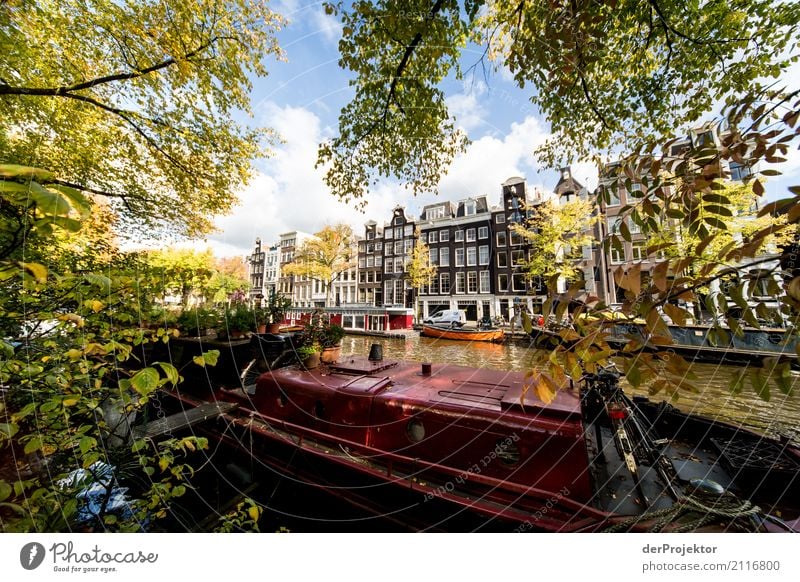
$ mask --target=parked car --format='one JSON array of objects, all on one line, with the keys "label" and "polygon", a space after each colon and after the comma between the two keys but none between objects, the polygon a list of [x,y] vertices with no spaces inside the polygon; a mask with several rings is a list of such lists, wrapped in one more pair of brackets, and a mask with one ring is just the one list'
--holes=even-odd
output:
[{"label": "parked car", "polygon": [[450,326],[453,327],[462,327],[466,321],[466,316],[464,310],[444,310],[434,314],[423,320],[423,323],[429,324]]}]

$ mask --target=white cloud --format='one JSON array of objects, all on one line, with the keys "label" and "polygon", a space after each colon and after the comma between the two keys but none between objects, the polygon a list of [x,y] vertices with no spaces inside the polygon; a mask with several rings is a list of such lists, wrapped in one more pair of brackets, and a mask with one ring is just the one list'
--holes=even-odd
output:
[{"label": "white cloud", "polygon": [[588,189],[590,192],[596,190],[598,183],[598,170],[597,165],[593,162],[576,162],[570,165],[572,177]]},{"label": "white cloud", "polygon": [[275,154],[262,165],[261,171],[249,187],[239,194],[240,202],[231,215],[216,220],[220,232],[210,235],[208,242],[219,256],[247,254],[258,236],[266,243],[277,242],[279,233],[296,230],[314,233],[325,225],[343,222],[351,225],[357,234],[363,234],[363,224],[370,219],[382,224],[390,218],[392,209],[401,204],[409,214],[417,216],[424,205],[440,200],[459,200],[472,196],[488,195],[490,205],[499,203],[500,184],[511,176],[524,176],[530,187],[553,188],[554,182],[548,178],[542,186],[531,152],[549,136],[535,117],[527,117],[520,123],[514,123],[504,137],[485,136],[473,142],[465,153],[457,158],[440,184],[440,196],[429,194],[414,198],[403,188],[388,182],[379,185],[372,190],[363,213],[333,197],[323,182],[323,170],[315,168],[318,144],[330,133],[330,129],[322,127],[319,117],[311,110],[297,107],[282,107],[270,102],[261,105],[259,123],[274,128],[286,142],[275,148]]},{"label": "white cloud", "polygon": [[447,98],[446,103],[450,115],[454,117],[456,122],[456,126],[468,132],[474,129],[484,123],[484,117],[486,113],[485,108],[481,105],[475,92],[469,93],[460,93]]},{"label": "white cloud", "polygon": [[490,204],[497,204],[499,200],[500,184],[510,177],[515,176],[525,177],[530,186],[534,185],[536,170],[533,159],[533,150],[544,142],[549,135],[537,118],[528,115],[521,123],[513,123],[509,132],[503,137],[485,136],[472,142],[465,153],[455,160],[448,173],[439,184],[442,197],[446,199],[463,199],[471,196],[488,195]]},{"label": "white cloud", "polygon": [[325,40],[329,43],[336,45],[342,34],[342,25],[335,16],[326,14],[322,8],[311,11],[310,18],[310,26],[316,31],[322,34]]},{"label": "white cloud", "polygon": [[281,107],[269,102],[260,106],[261,125],[274,128],[285,142],[274,148],[274,155],[266,161],[255,179],[239,196],[240,202],[230,215],[219,218],[216,222],[219,232],[210,235],[208,240],[217,255],[226,256],[248,253],[257,237],[268,243],[276,242],[281,233],[296,230],[312,233],[319,231],[324,225],[342,222],[352,225],[356,233],[362,233],[364,223],[371,218],[377,221],[388,220],[392,208],[408,198],[401,190],[386,185],[372,191],[364,214],[337,199],[329,191],[323,181],[323,170],[315,168],[318,144],[325,138],[318,115],[308,109],[287,106]]}]

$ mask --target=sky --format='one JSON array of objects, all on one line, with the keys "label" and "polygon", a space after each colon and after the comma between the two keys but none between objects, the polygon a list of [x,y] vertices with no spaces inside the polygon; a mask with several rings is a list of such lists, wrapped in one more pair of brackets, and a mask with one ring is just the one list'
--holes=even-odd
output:
[{"label": "sky", "polygon": [[[388,221],[395,206],[404,206],[407,213],[418,216],[423,206],[438,199],[432,194],[414,197],[389,180],[371,191],[363,213],[337,200],[325,187],[322,170],[315,169],[318,144],[336,134],[338,112],[352,94],[348,84],[348,74],[338,67],[338,43],[342,27],[335,17],[325,14],[322,3],[311,0],[284,0],[273,4],[273,8],[289,20],[278,36],[286,60],[268,60],[269,77],[253,79],[252,101],[254,118],[249,122],[275,129],[283,141],[272,149],[272,157],[256,162],[256,177],[238,196],[240,201],[231,214],[215,221],[218,230],[203,241],[194,241],[192,246],[210,246],[217,256],[249,255],[258,236],[267,244],[277,241],[280,233],[296,230],[314,233],[327,224],[350,223],[357,234],[363,234],[363,225],[367,220]],[[448,81],[445,86],[450,112],[472,141],[466,152],[458,156],[439,185],[439,200],[456,200],[486,195],[491,206],[500,202],[500,184],[512,176],[524,176],[529,186],[552,190],[558,179],[556,171],[542,169],[533,159],[533,150],[548,138],[549,126],[527,99],[526,93],[516,88],[506,70],[490,71],[487,79],[479,66],[475,76],[469,75],[462,81]],[[794,176],[800,175],[800,154],[795,150],[781,169],[785,176],[767,183],[767,198],[777,198]],[[590,163],[572,164],[572,175],[591,190],[597,185],[597,169]],[[465,50],[462,65],[466,68],[480,60],[480,50]]]}]

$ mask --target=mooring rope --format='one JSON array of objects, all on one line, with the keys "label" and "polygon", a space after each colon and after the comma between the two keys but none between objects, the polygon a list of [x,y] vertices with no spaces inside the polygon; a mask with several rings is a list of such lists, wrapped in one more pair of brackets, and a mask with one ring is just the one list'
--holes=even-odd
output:
[{"label": "mooring rope", "polygon": [[[746,531],[755,531],[760,527],[758,521],[754,520],[755,516],[761,513],[761,508],[747,500],[742,500],[729,493],[722,496],[717,496],[690,494],[682,498],[669,508],[641,514],[621,521],[602,531],[607,532],[628,531],[639,524],[652,520],[656,520],[643,531],[659,532],[671,524],[678,524],[681,519],[694,515],[701,516],[693,520],[680,524],[668,531],[673,532],[684,532],[693,531],[697,529],[722,518],[733,526]],[[747,527],[741,522],[746,519]]]}]

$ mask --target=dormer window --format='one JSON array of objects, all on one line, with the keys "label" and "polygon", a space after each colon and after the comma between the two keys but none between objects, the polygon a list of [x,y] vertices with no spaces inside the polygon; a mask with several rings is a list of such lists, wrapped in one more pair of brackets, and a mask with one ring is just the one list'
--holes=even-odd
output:
[{"label": "dormer window", "polygon": [[476,203],[474,200],[470,200],[466,202],[464,206],[465,210],[465,215],[468,216],[475,215],[476,213]]}]

